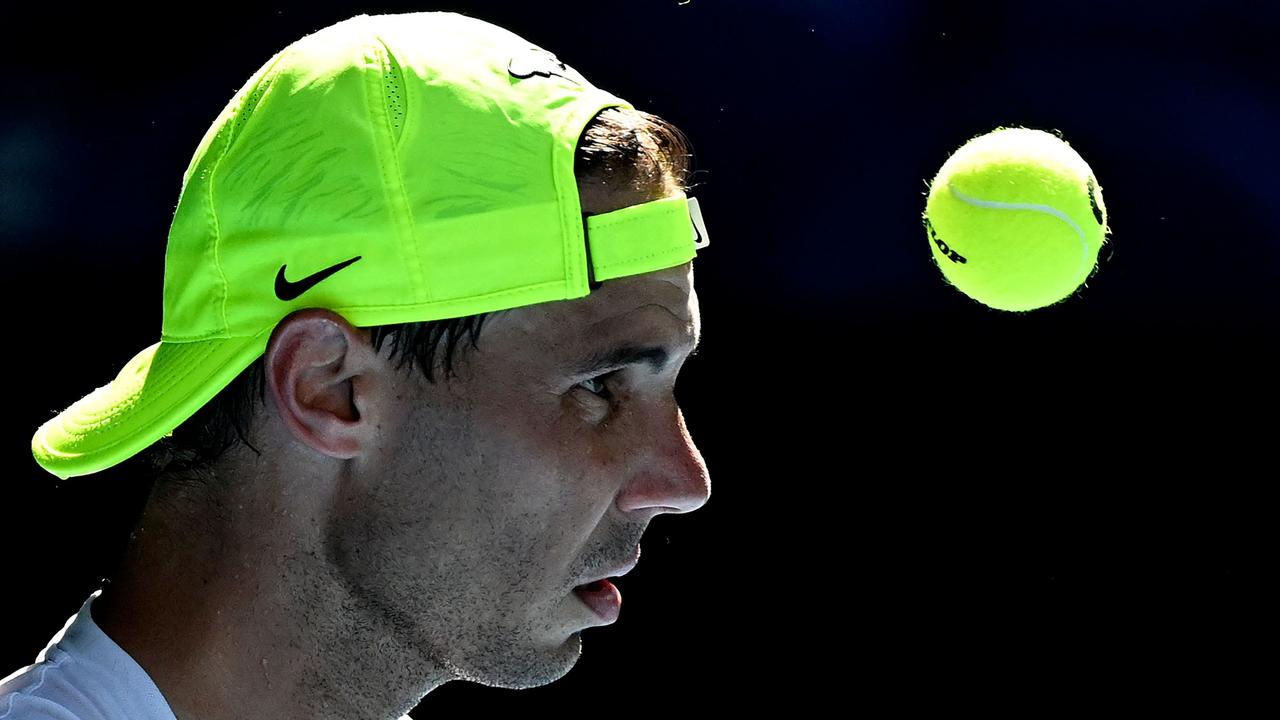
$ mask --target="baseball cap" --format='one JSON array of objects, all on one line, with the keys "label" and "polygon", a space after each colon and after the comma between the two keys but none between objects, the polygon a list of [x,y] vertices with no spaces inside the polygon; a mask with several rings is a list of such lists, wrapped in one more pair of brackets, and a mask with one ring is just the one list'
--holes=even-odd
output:
[{"label": "baseball cap", "polygon": [[329,308],[357,327],[445,319],[586,296],[595,282],[683,265],[710,243],[696,199],[677,195],[586,218],[581,209],[574,168],[575,149],[585,127],[602,109],[634,105],[593,85],[554,55],[500,26],[450,11],[355,16],[306,35],[275,54],[236,92],[203,136],[186,171],[166,244],[161,339],[137,353],[108,384],[99,387],[40,426],[31,440],[36,463],[60,479],[95,473],[125,461],[172,432],[262,355],[278,321],[308,306]]}]

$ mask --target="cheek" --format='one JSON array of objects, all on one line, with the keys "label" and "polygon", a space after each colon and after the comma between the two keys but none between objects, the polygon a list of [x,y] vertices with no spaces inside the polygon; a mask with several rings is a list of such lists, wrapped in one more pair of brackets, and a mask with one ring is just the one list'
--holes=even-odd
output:
[{"label": "cheek", "polygon": [[616,409],[607,402],[590,397],[575,397],[572,392],[563,401],[559,420],[551,427],[556,435],[554,441],[562,450],[562,455],[566,462],[579,466],[586,464],[588,473],[597,473],[616,465],[623,451],[620,442],[622,436],[615,414]]},{"label": "cheek", "polygon": [[641,456],[653,449],[654,443],[663,440],[656,433],[661,432],[665,423],[670,424],[678,411],[673,398],[670,405],[650,402],[647,393],[621,386],[612,388],[614,396],[610,403],[587,397],[567,400],[560,425],[563,443],[573,444],[574,452],[570,453],[579,466],[586,465],[585,471],[594,475],[615,475],[625,471],[626,467],[641,461]]},{"label": "cheek", "polygon": [[624,452],[614,438],[597,436],[588,441],[589,445],[585,450],[584,456],[589,464],[591,471],[602,474],[611,473],[619,467],[624,456]]},{"label": "cheek", "polygon": [[486,457],[485,464],[502,476],[513,475],[506,483],[521,487],[532,502],[548,496],[582,495],[585,487],[597,486],[615,474],[630,452],[635,452],[634,441],[628,448],[626,420],[617,415],[617,407],[581,392],[571,391],[552,396],[545,393],[535,394],[535,399],[516,405],[508,404],[497,412],[485,414],[483,439],[477,449]]}]

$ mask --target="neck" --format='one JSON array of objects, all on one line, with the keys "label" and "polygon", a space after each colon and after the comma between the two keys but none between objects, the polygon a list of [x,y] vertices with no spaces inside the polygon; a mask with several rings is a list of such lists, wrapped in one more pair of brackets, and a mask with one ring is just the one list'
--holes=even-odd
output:
[{"label": "neck", "polygon": [[252,715],[290,720],[311,720],[327,718],[398,718],[448,677],[411,649],[386,615],[337,570],[318,540],[299,541],[292,533],[227,533],[217,544],[185,542],[162,521],[143,519],[116,577],[93,604],[92,619],[150,675],[179,720],[228,720]]}]

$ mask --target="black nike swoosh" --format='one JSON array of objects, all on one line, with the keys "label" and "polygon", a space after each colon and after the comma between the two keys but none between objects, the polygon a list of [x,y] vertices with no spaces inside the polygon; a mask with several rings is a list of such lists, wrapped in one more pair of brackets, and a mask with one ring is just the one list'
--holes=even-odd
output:
[{"label": "black nike swoosh", "polygon": [[285,272],[287,265],[282,265],[275,279],[275,294],[281,301],[292,301],[320,282],[355,262],[360,260],[362,256],[357,256],[320,271],[295,282],[288,281],[285,277]]},{"label": "black nike swoosh", "polygon": [[537,48],[532,48],[509,59],[508,71],[511,76],[520,79],[527,79],[536,75],[547,78],[555,76],[576,84],[581,84],[576,80],[568,75],[569,68],[553,54]]}]

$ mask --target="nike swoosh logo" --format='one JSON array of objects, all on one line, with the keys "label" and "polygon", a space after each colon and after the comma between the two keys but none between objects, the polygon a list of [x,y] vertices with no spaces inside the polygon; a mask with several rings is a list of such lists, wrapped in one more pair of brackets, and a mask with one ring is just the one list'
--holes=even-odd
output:
[{"label": "nike swoosh logo", "polygon": [[536,75],[546,78],[555,76],[576,84],[581,84],[577,78],[571,76],[577,74],[550,52],[537,48],[531,48],[514,56],[509,60],[508,71],[511,76],[520,79],[527,79]]},{"label": "nike swoosh logo", "polygon": [[363,256],[357,256],[320,271],[295,282],[288,281],[285,277],[286,265],[282,265],[277,274],[274,287],[276,296],[283,301],[292,301],[322,281],[339,271],[359,260]]},{"label": "nike swoosh logo", "polygon": [[695,232],[693,238],[696,250],[709,246],[709,238],[706,234],[700,209],[700,205],[697,198],[688,198],[688,205],[691,223]]}]

